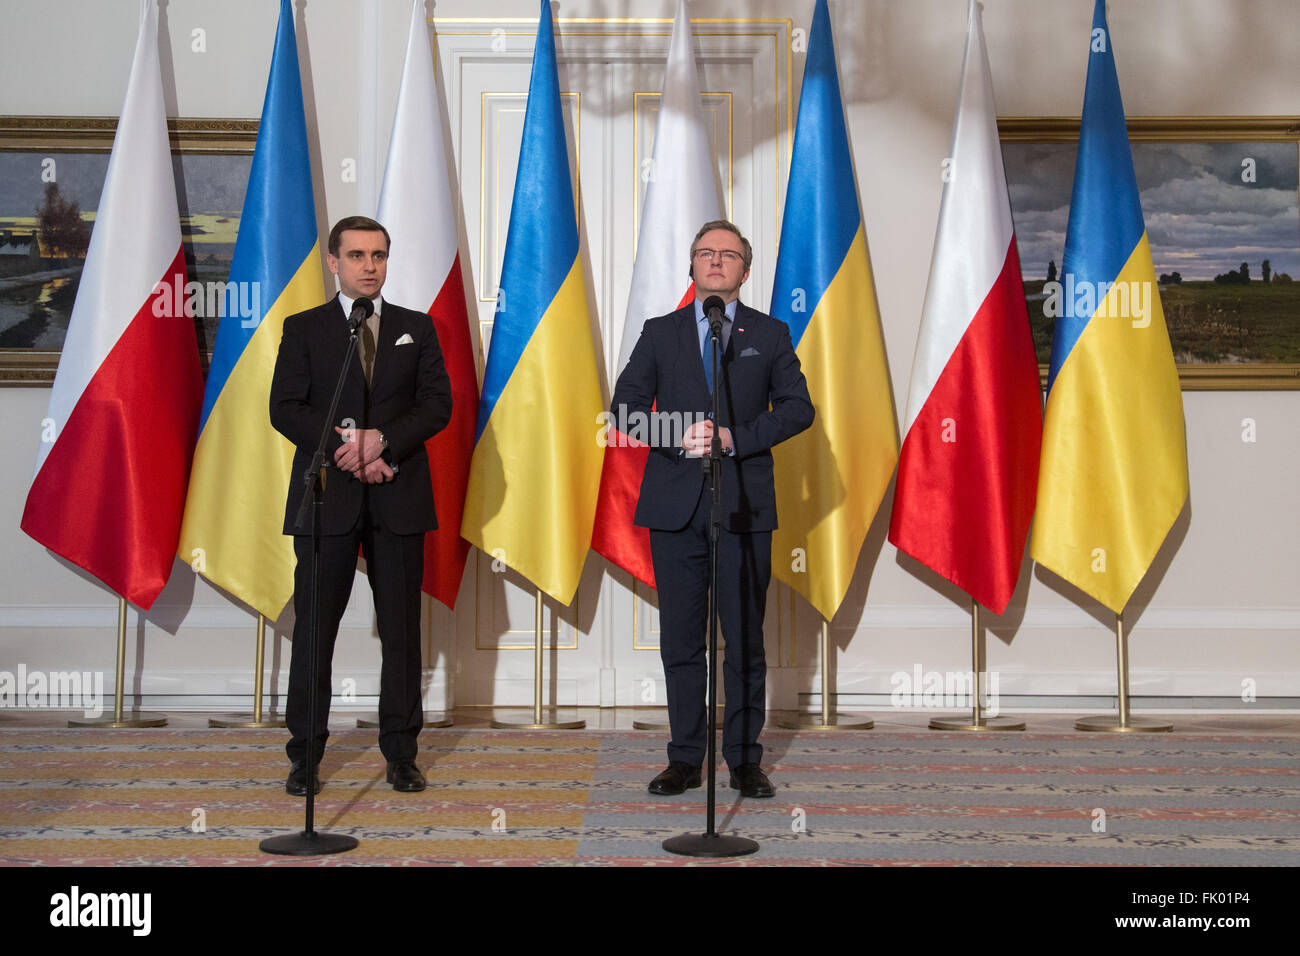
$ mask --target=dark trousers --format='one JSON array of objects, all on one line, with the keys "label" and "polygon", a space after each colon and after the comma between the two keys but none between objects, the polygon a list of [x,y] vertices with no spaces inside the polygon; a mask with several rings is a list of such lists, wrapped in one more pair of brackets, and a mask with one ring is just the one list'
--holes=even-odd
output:
[{"label": "dark trousers", "polygon": [[[706,742],[707,644],[711,487],[707,479],[688,527],[679,532],[649,531],[658,595],[661,626],[661,655],[666,679],[671,737],[667,757],[699,766],[704,759]],[[771,574],[771,532],[735,533],[723,529],[719,534],[718,596],[720,627],[726,650],[723,671],[726,702],[723,729],[723,757],[732,770],[744,763],[761,763],[762,747],[757,741],[765,720],[765,663],[763,633],[766,594]]]},{"label": "dark trousers", "polygon": [[[424,534],[397,535],[382,527],[369,512],[368,497],[357,526],[349,534],[321,536],[318,660],[316,760],[321,760],[328,735],[327,724],[331,699],[331,662],[339,623],[347,605],[356,569],[358,546],[364,554],[373,595],[382,655],[379,710],[381,752],[388,761],[414,760],[417,752],[417,737],[424,721],[421,690],[420,600],[424,552]],[[285,749],[291,761],[305,760],[308,734],[308,694],[310,679],[308,645],[310,622],[312,540],[309,535],[295,535],[295,621],[290,667],[289,691],[285,714],[291,739]]]}]

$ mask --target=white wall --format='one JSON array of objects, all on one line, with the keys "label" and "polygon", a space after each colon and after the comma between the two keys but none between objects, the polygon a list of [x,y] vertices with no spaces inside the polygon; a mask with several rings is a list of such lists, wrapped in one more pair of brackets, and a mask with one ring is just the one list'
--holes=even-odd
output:
[{"label": "white wall", "polygon": [[[1300,697],[1300,392],[1185,392],[1192,488],[1190,514],[1160,562],[1164,575],[1143,585],[1133,618],[1132,661],[1134,694],[1239,697],[1243,679],[1254,679],[1260,697]],[[897,407],[903,408],[941,189],[939,162],[947,150],[966,24],[964,0],[831,0],[836,45]],[[1109,16],[1128,115],[1300,114],[1300,26],[1291,0],[1116,0]],[[374,204],[410,11],[406,0],[310,0],[298,16],[316,155],[321,224]],[[18,529],[48,392],[43,388],[0,389],[0,413],[9,426],[0,433],[0,668],[111,669],[115,601],[44,552]],[[8,0],[0,50],[0,114],[115,115],[121,106],[136,27],[136,0]],[[878,521],[833,634],[839,648],[839,686],[842,693],[887,694],[894,671],[968,668],[968,618],[959,594],[900,561]],[[145,628],[133,625],[127,658],[133,687],[202,704],[251,687],[251,618],[181,567]],[[260,110],[278,5],[270,0],[168,0],[165,23],[172,50],[163,60],[175,116],[256,118]],[[1113,692],[1114,654],[1105,614],[1082,609],[1038,573],[1026,576],[1005,624],[989,635],[989,666],[1001,672],[1003,696],[1102,695]],[[1081,103],[1090,2],[985,0],[984,22],[1001,115],[1077,115]],[[793,647],[788,596],[769,627],[774,704],[787,707],[816,685],[816,622],[806,605],[795,612]],[[377,670],[377,641],[369,631],[368,590],[359,582],[336,659],[336,675],[356,674],[364,690]],[[475,652],[472,584],[466,584],[458,616],[432,606],[426,617],[430,649],[454,668]],[[787,18],[807,29],[812,0],[696,0],[693,17]],[[559,17],[672,17],[673,0],[561,0]],[[536,17],[532,0],[440,0],[430,12],[442,17]],[[458,687],[456,703],[489,703],[492,686]],[[344,183],[336,172],[343,156],[361,160],[359,183]],[[615,703],[608,693],[578,688],[577,703]],[[1241,421],[1256,420],[1258,442],[1242,443]],[[761,306],[770,294],[770,274],[748,297]],[[599,316],[607,335],[622,324],[621,313]],[[194,29],[205,30],[206,53],[191,51]],[[626,289],[612,289],[595,300],[625,302]],[[584,639],[578,655],[599,657],[600,649]],[[774,223],[754,239],[774,247]],[[464,217],[477,216],[476,203],[466,199]],[[803,62],[794,56],[795,95]],[[434,671],[440,688],[449,669]]]}]

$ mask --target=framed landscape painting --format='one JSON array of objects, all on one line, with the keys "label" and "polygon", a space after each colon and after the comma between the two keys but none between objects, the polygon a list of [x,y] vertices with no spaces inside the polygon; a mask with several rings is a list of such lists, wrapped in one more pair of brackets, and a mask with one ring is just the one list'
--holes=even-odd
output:
[{"label": "framed landscape painting", "polygon": [[[1159,294],[1184,389],[1300,389],[1300,117],[1130,117],[1127,122],[1140,198],[1157,277]],[[1079,125],[1078,118],[1003,118],[999,126],[1031,325],[1045,382],[1053,327],[1043,286],[1057,279],[1065,242]]]},{"label": "framed landscape painting", "polygon": [[[51,383],[66,333],[105,176],[117,120],[97,117],[9,117],[0,117],[0,384]],[[257,121],[173,119],[168,122],[189,281],[222,283],[227,279],[257,132]],[[218,317],[195,316],[200,352],[205,358],[211,353]]]}]

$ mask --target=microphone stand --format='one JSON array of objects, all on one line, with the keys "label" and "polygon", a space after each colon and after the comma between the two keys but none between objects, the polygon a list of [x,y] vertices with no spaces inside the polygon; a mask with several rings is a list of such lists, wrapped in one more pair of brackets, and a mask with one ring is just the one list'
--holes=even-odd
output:
[{"label": "microphone stand", "polygon": [[308,725],[306,767],[305,824],[302,833],[284,835],[261,840],[259,849],[270,854],[304,856],[340,853],[356,848],[360,842],[352,836],[317,832],[314,828],[314,801],[317,778],[316,764],[317,704],[319,665],[318,657],[320,530],[323,507],[323,471],[326,461],[326,446],[330,436],[347,373],[358,345],[360,323],[349,320],[349,346],[341,367],[319,442],[309,467],[303,475],[304,493],[293,527],[300,530],[306,527],[308,507],[311,507],[312,558],[310,580],[310,622],[308,632],[309,677],[308,694]]},{"label": "microphone stand", "polygon": [[718,571],[718,548],[721,514],[721,473],[722,451],[720,436],[719,396],[722,390],[721,343],[722,317],[716,310],[709,316],[713,361],[713,373],[712,420],[714,425],[708,462],[712,489],[709,552],[710,569],[708,610],[709,624],[706,758],[707,764],[706,830],[703,834],[688,833],[663,840],[662,847],[667,851],[686,856],[718,858],[752,854],[759,849],[759,843],[743,837],[717,834],[715,827],[717,688],[717,655],[719,616],[717,601]]}]

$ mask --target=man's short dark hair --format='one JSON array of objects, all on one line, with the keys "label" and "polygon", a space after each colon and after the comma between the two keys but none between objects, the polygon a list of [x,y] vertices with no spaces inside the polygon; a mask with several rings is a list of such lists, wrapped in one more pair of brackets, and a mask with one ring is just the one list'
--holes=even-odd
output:
[{"label": "man's short dark hair", "polygon": [[385,227],[375,220],[362,216],[350,216],[338,221],[331,230],[328,241],[328,250],[331,255],[338,256],[341,235],[344,231],[353,230],[382,232],[385,238],[387,246],[391,249],[391,238]]},{"label": "man's short dark hair", "polygon": [[753,254],[752,247],[748,239],[744,236],[736,225],[726,220],[716,220],[704,224],[697,233],[690,247],[690,260],[693,267],[696,249],[702,237],[708,232],[720,229],[731,232],[739,238],[742,245],[744,266],[747,271],[751,266]]}]

